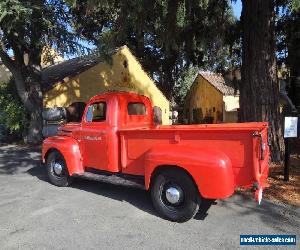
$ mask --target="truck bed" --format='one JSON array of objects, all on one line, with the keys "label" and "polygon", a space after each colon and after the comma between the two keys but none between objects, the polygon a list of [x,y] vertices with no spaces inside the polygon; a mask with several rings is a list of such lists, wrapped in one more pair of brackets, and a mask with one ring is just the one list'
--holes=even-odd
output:
[{"label": "truck bed", "polygon": [[150,128],[128,129],[123,129],[119,131],[121,144],[121,164],[122,172],[131,174],[144,175],[145,158],[146,154],[150,149],[159,145],[163,145],[167,147],[174,144],[193,149],[195,154],[201,154],[202,151],[211,150],[219,151],[226,154],[231,161],[235,184],[236,187],[250,186],[255,180],[259,174],[263,173],[268,163],[268,156],[263,160],[259,160],[260,148],[258,138],[252,135],[256,132],[262,133],[264,142],[267,140],[267,123],[255,123],[214,124],[196,125],[160,126]]}]

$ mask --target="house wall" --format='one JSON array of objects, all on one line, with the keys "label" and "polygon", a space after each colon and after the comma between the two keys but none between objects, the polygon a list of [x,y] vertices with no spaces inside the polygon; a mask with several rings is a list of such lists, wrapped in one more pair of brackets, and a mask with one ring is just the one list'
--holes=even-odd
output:
[{"label": "house wall", "polygon": [[131,53],[127,47],[123,47],[112,56],[112,62],[102,62],[74,77],[64,79],[64,82],[56,84],[54,88],[44,94],[44,107],[66,107],[75,102],[86,102],[93,96],[100,93],[116,90],[117,91],[129,91],[141,94],[149,97],[152,101],[153,105],[160,107],[162,111],[162,124],[169,124],[169,102],[151,79],[145,72],[137,60]]},{"label": "house wall", "polygon": [[223,111],[224,109],[223,116],[223,121],[229,123],[233,123],[238,121],[238,117],[239,101],[239,96],[237,95],[235,96],[223,96],[224,106]]},{"label": "house wall", "polygon": [[[190,123],[199,123],[204,119],[208,117],[212,117],[213,118],[212,122],[215,123],[222,122],[223,116],[223,98],[222,94],[205,79],[200,75],[198,75],[193,84],[187,96],[185,105],[184,109],[185,115]],[[200,120],[195,117],[195,112],[200,116]]]}]

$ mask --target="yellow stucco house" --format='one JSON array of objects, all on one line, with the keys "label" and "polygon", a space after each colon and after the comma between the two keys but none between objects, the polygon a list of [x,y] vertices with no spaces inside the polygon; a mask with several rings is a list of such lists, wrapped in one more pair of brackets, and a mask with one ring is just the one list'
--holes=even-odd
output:
[{"label": "yellow stucco house", "polygon": [[112,53],[111,60],[105,62],[95,55],[91,55],[72,59],[47,68],[43,70],[42,76],[44,96],[44,107],[67,107],[73,103],[78,102],[87,102],[93,96],[97,94],[109,91],[126,91],[133,92],[144,95],[150,98],[153,104],[161,109],[162,117],[162,124],[169,124],[169,102],[155,84],[153,80],[149,77],[133,54],[130,51],[126,45],[117,49]]},{"label": "yellow stucco house", "polygon": [[222,75],[210,72],[200,71],[196,77],[185,99],[184,110],[184,117],[188,123],[211,123],[234,122],[238,122],[239,97],[238,93],[234,89],[234,88],[228,85]]}]

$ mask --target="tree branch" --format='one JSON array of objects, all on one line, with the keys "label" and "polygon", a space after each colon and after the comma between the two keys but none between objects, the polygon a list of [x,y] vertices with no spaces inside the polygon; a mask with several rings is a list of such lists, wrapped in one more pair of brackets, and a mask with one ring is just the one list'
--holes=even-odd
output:
[{"label": "tree branch", "polygon": [[6,50],[4,45],[1,41],[0,44],[0,57],[3,63],[11,72],[13,75],[13,73],[16,69],[15,63],[14,62],[9,56],[6,52],[5,50]]},{"label": "tree branch", "polygon": [[22,74],[20,69],[15,65],[15,63],[9,56],[5,51],[5,47],[3,43],[1,41],[0,43],[0,57],[4,64],[10,71],[12,74],[15,81],[16,86],[18,94],[25,107],[28,111],[33,111],[34,107],[33,103],[31,102],[29,98],[29,94],[26,90],[25,86],[25,82]]}]

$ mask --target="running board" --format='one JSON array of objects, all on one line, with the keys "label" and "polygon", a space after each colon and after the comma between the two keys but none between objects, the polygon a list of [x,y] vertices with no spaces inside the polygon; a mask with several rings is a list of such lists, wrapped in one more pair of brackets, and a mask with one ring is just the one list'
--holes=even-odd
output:
[{"label": "running board", "polygon": [[145,190],[144,180],[136,178],[130,178],[116,175],[112,174],[112,175],[97,174],[89,172],[85,172],[82,174],[75,174],[72,176],[85,179],[97,181],[111,184],[115,185],[119,185],[124,186],[136,188]]}]

